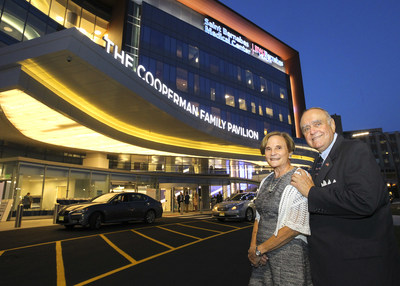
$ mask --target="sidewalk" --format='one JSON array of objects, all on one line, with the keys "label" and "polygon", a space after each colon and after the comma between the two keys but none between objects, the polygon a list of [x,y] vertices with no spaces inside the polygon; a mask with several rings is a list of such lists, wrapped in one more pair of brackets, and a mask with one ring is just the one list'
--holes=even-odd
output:
[{"label": "sidewalk", "polygon": [[[53,224],[53,218],[54,217],[50,216],[49,217],[41,218],[28,218],[24,219],[24,217],[21,222],[21,226],[16,228],[15,225],[15,220],[8,221],[4,222],[0,222],[0,231],[15,230],[26,228],[42,227],[47,226],[53,226],[57,224]],[[211,211],[204,211],[200,212],[200,211],[195,212],[193,211],[189,211],[191,212],[181,214],[177,212],[165,212],[163,213],[163,217],[179,217],[177,216],[185,217],[197,215],[211,215]]]}]

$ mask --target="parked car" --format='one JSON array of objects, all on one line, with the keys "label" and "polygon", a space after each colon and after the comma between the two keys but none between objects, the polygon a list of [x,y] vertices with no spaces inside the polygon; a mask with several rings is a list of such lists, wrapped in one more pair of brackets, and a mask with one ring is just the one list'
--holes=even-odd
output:
[{"label": "parked car", "polygon": [[93,229],[99,229],[103,223],[120,222],[126,222],[136,220],[142,220],[147,223],[153,223],[156,218],[161,218],[163,211],[162,206],[160,202],[144,194],[127,192],[120,193],[107,193],[99,196],[87,202],[74,204],[63,207],[58,213],[56,221],[59,224],[63,225],[67,228],[73,228],[75,225],[88,226]]},{"label": "parked car", "polygon": [[212,216],[223,222],[226,219],[238,219],[245,220],[249,222],[254,220],[256,214],[256,210],[254,200],[256,196],[256,192],[246,192],[242,193],[238,193],[233,195],[229,198],[222,202],[215,205],[212,210]]}]

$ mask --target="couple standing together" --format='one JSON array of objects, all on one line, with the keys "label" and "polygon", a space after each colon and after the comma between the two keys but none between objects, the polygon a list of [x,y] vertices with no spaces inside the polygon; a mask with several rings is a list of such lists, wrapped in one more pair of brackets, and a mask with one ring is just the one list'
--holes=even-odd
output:
[{"label": "couple standing together", "polygon": [[345,139],[335,133],[335,123],[327,111],[319,108],[312,108],[303,113],[300,124],[302,132],[308,144],[320,152],[320,159],[315,161],[310,175],[302,169],[291,166],[290,159],[295,147],[293,140],[287,133],[272,132],[263,139],[260,150],[274,171],[262,181],[255,202],[257,210],[248,256],[253,267],[249,285],[268,285],[361,286],[399,285],[400,258],[395,239],[389,199],[379,167],[367,145],[359,141]]}]

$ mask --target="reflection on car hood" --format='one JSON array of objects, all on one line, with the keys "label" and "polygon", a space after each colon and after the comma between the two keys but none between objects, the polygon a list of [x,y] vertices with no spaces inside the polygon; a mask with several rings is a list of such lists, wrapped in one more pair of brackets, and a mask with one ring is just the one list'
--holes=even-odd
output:
[{"label": "reflection on car hood", "polygon": [[102,203],[86,202],[82,203],[74,204],[64,207],[63,210],[70,211],[74,211],[82,209],[90,206],[97,205],[102,205]]},{"label": "reflection on car hood", "polygon": [[245,202],[243,201],[225,201],[223,202],[219,203],[215,206],[221,207],[222,206],[228,207],[236,205],[243,203]]}]

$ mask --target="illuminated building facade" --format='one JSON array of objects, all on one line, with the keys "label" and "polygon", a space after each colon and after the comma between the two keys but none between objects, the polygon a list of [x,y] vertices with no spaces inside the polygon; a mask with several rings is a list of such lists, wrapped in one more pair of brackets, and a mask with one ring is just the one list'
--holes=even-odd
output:
[{"label": "illuminated building facade", "polygon": [[[294,137],[300,137],[299,119],[305,103],[298,52],[219,2],[212,0],[81,1],[63,0],[32,1],[2,0],[0,4],[0,103],[1,107],[0,184],[1,198],[11,204],[14,211],[21,197],[30,191],[35,201],[32,214],[50,214],[56,203],[90,198],[109,191],[132,190],[148,193],[163,202],[165,211],[175,210],[175,195],[182,191],[200,194],[202,210],[210,208],[210,197],[220,191],[225,197],[239,191],[253,189],[269,169],[258,148],[264,134],[276,130],[288,132]],[[314,152],[300,139],[296,139],[296,151],[291,161],[298,166],[310,166]]]}]

